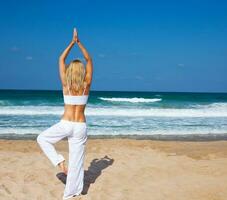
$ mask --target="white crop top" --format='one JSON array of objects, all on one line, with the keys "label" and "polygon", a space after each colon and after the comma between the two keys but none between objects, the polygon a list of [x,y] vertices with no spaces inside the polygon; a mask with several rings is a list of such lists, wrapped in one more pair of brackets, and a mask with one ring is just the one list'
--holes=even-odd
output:
[{"label": "white crop top", "polygon": [[67,83],[67,85],[68,91],[70,95],[65,95],[63,94],[64,99],[64,103],[66,104],[73,105],[84,105],[86,104],[88,99],[88,95],[84,95],[84,94],[86,87],[84,88],[83,95],[71,95],[68,85]]}]

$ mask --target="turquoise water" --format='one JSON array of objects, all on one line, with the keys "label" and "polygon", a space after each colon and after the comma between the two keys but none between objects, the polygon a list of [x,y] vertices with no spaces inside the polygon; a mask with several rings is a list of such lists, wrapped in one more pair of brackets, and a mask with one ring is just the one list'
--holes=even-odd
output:
[{"label": "turquoise water", "polygon": [[[87,116],[88,135],[180,135],[187,135],[196,134],[200,135],[207,134],[222,134],[227,133],[227,93],[182,93],[146,92],[111,92],[91,91],[87,107],[85,112]],[[9,135],[16,134],[38,134],[50,126],[59,121],[63,111],[63,97],[61,91],[50,91],[6,90],[0,90],[0,134],[5,134]]]}]

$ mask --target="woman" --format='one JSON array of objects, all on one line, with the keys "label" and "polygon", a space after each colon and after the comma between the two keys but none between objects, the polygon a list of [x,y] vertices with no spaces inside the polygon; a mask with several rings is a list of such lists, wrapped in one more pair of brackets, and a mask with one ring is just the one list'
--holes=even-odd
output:
[{"label": "woman", "polygon": [[[84,46],[79,41],[76,29],[74,29],[73,38],[69,45],[62,54],[59,59],[59,71],[63,89],[64,104],[64,113],[60,121],[44,131],[37,137],[37,141],[44,153],[50,160],[54,166],[59,166],[62,171],[67,175],[67,179],[63,199],[67,199],[81,194],[83,187],[84,172],[83,165],[84,160],[85,146],[87,139],[87,130],[86,121],[84,113],[86,104],[87,102],[92,80],[92,75],[93,69],[92,60]],[[69,146],[69,157],[68,170],[65,164],[65,160],[63,156],[57,153],[53,145],[53,144],[66,137],[67,137]],[[71,61],[67,68],[65,62],[66,58],[74,44],[77,44],[83,54],[86,61],[86,71],[83,64],[79,59]]]}]

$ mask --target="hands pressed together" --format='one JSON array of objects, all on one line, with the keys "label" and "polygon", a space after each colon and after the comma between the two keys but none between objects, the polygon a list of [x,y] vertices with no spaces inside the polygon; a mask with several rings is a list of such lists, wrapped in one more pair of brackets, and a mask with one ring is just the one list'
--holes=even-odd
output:
[{"label": "hands pressed together", "polygon": [[77,43],[79,43],[80,42],[78,37],[78,33],[75,27],[73,30],[73,37],[72,42]]}]

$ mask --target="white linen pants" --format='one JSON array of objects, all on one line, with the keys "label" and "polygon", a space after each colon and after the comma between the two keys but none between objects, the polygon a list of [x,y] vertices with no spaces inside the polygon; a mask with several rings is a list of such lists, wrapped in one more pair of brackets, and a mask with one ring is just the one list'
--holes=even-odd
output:
[{"label": "white linen pants", "polygon": [[39,145],[45,154],[55,167],[61,162],[65,160],[63,156],[57,153],[53,144],[66,137],[68,138],[69,150],[69,158],[67,178],[66,184],[64,192],[63,199],[68,199],[76,195],[80,195],[83,189],[84,173],[84,168],[85,146],[87,139],[87,129],[86,122],[74,122],[61,119],[60,121],[44,131],[37,137],[37,141]]}]

